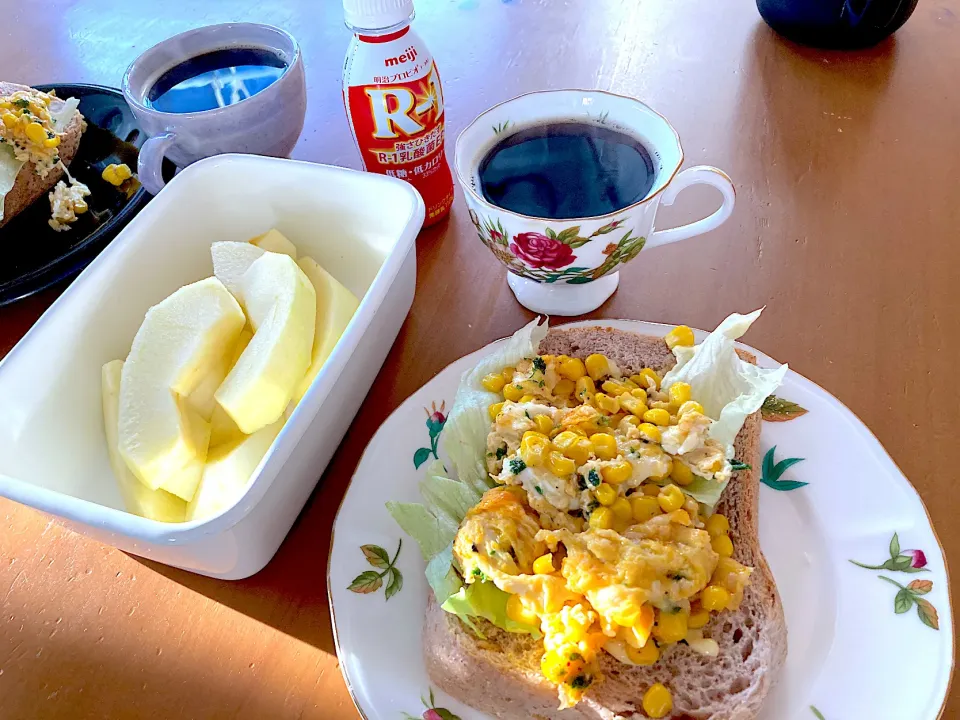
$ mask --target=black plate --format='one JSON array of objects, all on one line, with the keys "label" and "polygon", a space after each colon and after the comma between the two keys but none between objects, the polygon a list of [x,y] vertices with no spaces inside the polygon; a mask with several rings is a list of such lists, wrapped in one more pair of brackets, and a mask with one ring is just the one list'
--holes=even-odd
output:
[{"label": "black plate", "polygon": [[[69,167],[71,174],[89,187],[92,193],[87,199],[90,210],[78,218],[69,231],[56,232],[48,224],[50,205],[46,194],[0,229],[0,307],[43,290],[74,276],[87,266],[152,197],[136,182],[126,191],[107,183],[101,176],[103,169],[111,163],[126,163],[135,173],[139,149],[146,138],[119,90],[102,86],[79,84],[36,85],[42,91],[55,90],[60,98],[76,97],[79,101],[79,109],[87,121],[87,129],[82,136],[77,154]],[[165,167],[165,175],[173,173],[171,167]]]}]

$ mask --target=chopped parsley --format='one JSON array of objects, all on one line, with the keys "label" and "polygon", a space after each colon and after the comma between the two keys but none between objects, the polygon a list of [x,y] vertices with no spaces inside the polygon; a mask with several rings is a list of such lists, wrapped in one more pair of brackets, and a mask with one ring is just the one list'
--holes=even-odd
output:
[{"label": "chopped parsley", "polygon": [[568,660],[572,662],[583,660],[583,658],[581,654],[576,652],[573,652],[568,656]]},{"label": "chopped parsley", "polygon": [[496,454],[495,456],[497,460],[501,460],[507,455],[508,451],[506,447],[500,447],[496,449]]},{"label": "chopped parsley", "polygon": [[24,98],[19,98],[12,101],[11,103],[22,110],[29,110],[30,103],[28,99]]},{"label": "chopped parsley", "polygon": [[687,578],[683,573],[677,572],[667,576],[670,580],[679,581],[686,580]]},{"label": "chopped parsley", "polygon": [[536,493],[543,495],[543,491],[539,485],[535,486]]},{"label": "chopped parsley", "polygon": [[522,459],[518,458],[513,458],[508,461],[508,465],[509,469],[512,474],[517,475],[522,472],[526,469],[526,465]]},{"label": "chopped parsley", "polygon": [[586,510],[588,515],[590,514],[600,506],[600,502],[593,500],[588,503]]},{"label": "chopped parsley", "polygon": [[588,479],[590,484],[594,487],[598,487],[601,483],[601,479],[599,474],[595,469],[591,469],[588,474]]},{"label": "chopped parsley", "polygon": [[479,579],[481,581],[486,581],[486,578],[483,572],[478,568],[474,568],[472,572],[472,576]]},{"label": "chopped parsley", "polygon": [[740,461],[735,459],[731,463],[731,469],[734,471],[746,470],[753,469],[751,465]]},{"label": "chopped parsley", "polygon": [[546,372],[546,363],[542,357],[538,356],[532,360],[533,367],[537,370],[541,372]]},{"label": "chopped parsley", "polygon": [[582,491],[587,489],[586,479],[581,475],[577,474],[578,485],[578,489]]},{"label": "chopped parsley", "polygon": [[570,682],[570,686],[575,689],[584,689],[590,686],[592,680],[589,676],[585,675],[578,675]]}]

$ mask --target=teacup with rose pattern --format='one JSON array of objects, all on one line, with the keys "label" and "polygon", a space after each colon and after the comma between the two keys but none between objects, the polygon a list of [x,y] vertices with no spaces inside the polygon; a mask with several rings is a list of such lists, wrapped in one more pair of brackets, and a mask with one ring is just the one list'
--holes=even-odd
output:
[{"label": "teacup with rose pattern", "polygon": [[[618,268],[647,249],[690,238],[716,228],[732,214],[736,195],[730,178],[718,168],[698,166],[679,171],[684,158],[678,134],[663,117],[636,99],[600,91],[562,90],[525,94],[485,111],[460,134],[456,144],[457,175],[467,200],[470,216],[480,239],[508,269],[508,283],[521,304],[536,312],[557,315],[578,315],[597,309],[616,289],[619,282]],[[527,215],[502,208],[485,198],[481,189],[480,169],[485,157],[504,137],[538,125],[566,121],[594,124],[637,138],[650,153],[654,167],[653,185],[644,197],[617,211],[597,216],[556,219]],[[671,205],[680,190],[694,184],[707,184],[719,189],[723,198],[721,207],[706,218],[675,228],[655,230],[655,217],[660,203]]]}]

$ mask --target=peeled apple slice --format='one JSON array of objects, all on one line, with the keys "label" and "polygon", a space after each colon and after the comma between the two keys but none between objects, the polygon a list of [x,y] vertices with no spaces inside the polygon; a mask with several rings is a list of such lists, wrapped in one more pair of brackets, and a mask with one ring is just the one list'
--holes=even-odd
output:
[{"label": "peeled apple slice", "polygon": [[299,402],[310,386],[331,353],[359,305],[358,299],[314,260],[306,256],[297,261],[299,266],[315,288],[316,296],[316,321],[311,364],[304,379],[300,382],[294,395],[294,402]]},{"label": "peeled apple slice", "polygon": [[213,243],[211,247],[211,254],[215,276],[242,304],[241,291],[241,281],[243,276],[253,263],[266,253],[264,249],[246,242],[236,242],[226,241]]},{"label": "peeled apple slice", "polygon": [[105,432],[111,467],[128,511],[143,517],[163,522],[184,522],[186,515],[187,505],[185,501],[163,490],[150,490],[133,475],[120,455],[118,448],[118,419],[120,396],[121,375],[124,362],[120,359],[105,364],[102,368],[102,400]]},{"label": "peeled apple slice", "polygon": [[240,290],[254,334],[252,339],[215,395],[217,401],[244,433],[251,434],[279,420],[310,365],[316,319],[316,293],[310,281],[291,258],[283,254],[266,253],[252,264],[241,280]]},{"label": "peeled apple slice", "polygon": [[239,442],[222,446],[210,451],[200,485],[193,499],[187,506],[185,518],[189,521],[211,517],[220,513],[235,504],[246,490],[253,473],[283,426],[285,420],[281,419],[249,436],[242,437]]},{"label": "peeled apple slice", "polygon": [[296,246],[282,234],[274,228],[269,231],[248,241],[252,244],[266,251],[289,255],[292,259],[297,260],[298,254]]},{"label": "peeled apple slice", "polygon": [[[245,437],[231,417],[227,413],[216,401],[211,393],[211,401],[214,407],[211,416],[211,434],[209,448],[211,450],[228,443],[237,443]],[[251,330],[245,327],[242,331],[227,365],[227,369],[224,373],[224,377],[235,364],[251,340],[253,334]]]},{"label": "peeled apple slice", "polygon": [[[249,342],[252,337],[252,331],[245,328],[240,334],[236,344],[230,352],[226,353],[213,369],[208,374],[204,376],[199,385],[192,391],[187,399],[189,404],[203,419],[211,421],[217,406],[214,396],[217,390]],[[211,436],[211,447],[215,444]]]},{"label": "peeled apple slice", "polygon": [[180,289],[149,310],[133,342],[129,356],[122,370],[118,419],[118,445],[120,453],[135,476],[150,489],[166,489],[189,501],[196,489],[208,448],[211,426],[184,400],[221,361],[228,348],[233,348],[245,323],[245,317],[238,303],[218,279],[208,278]]}]

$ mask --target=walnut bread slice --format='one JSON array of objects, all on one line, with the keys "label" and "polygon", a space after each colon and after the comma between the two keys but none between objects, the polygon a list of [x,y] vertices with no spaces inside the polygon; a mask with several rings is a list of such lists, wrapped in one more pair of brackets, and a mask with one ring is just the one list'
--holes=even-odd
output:
[{"label": "walnut bread slice", "polygon": [[[735,440],[736,457],[754,468],[735,472],[716,510],[728,516],[736,560],[755,569],[740,609],[713,617],[703,633],[719,643],[718,657],[700,655],[684,643],[667,646],[654,666],[629,666],[602,652],[600,664],[604,679],[591,688],[580,703],[571,709],[557,710],[557,690],[540,672],[542,643],[526,635],[507,633],[486,622],[478,621],[485,638],[476,637],[457,617],[440,609],[431,594],[427,607],[423,635],[425,663],[432,682],[459,701],[498,718],[532,718],[538,720],[607,720],[645,717],[641,703],[644,692],[656,681],[668,685],[673,697],[672,719],[748,720],[755,717],[784,664],[787,650],[787,632],[781,602],[771,573],[759,546],[758,523],[760,412],[749,416]],[[540,346],[540,353],[584,358],[591,353],[603,353],[627,373],[649,366],[663,373],[675,364],[675,358],[662,339],[603,327],[551,330]],[[738,350],[743,359],[755,363],[755,357]]]}]

